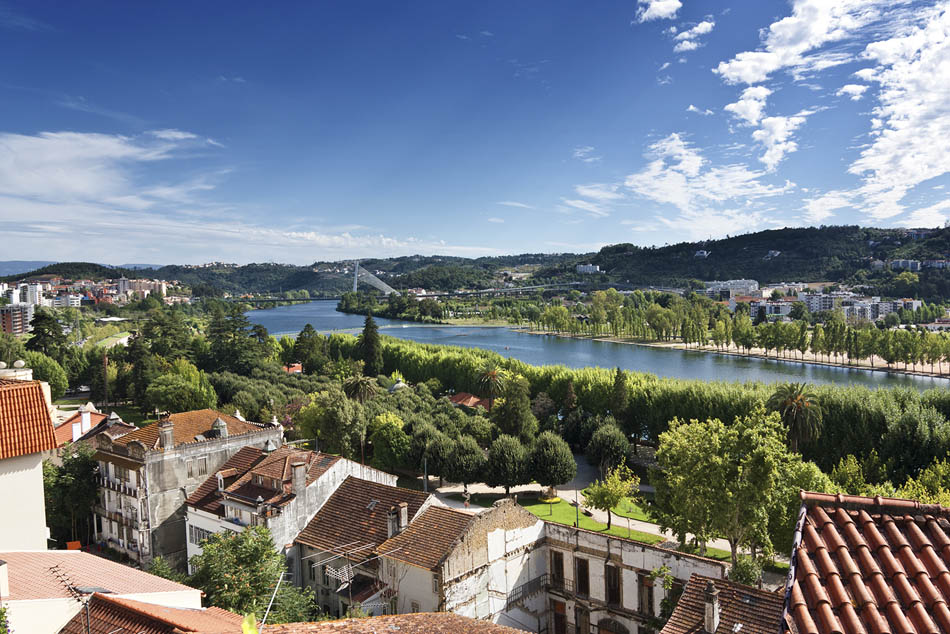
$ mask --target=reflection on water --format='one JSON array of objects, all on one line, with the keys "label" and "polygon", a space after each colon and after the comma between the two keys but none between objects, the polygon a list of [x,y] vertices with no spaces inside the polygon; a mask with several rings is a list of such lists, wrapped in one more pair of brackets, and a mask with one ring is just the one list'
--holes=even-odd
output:
[{"label": "reflection on water", "polygon": [[[426,343],[483,348],[536,365],[559,364],[575,368],[594,366],[649,372],[660,376],[704,380],[781,382],[786,381],[804,381],[816,383],[860,384],[872,387],[912,386],[919,389],[950,387],[948,380],[854,369],[803,364],[789,360],[761,359],[688,351],[528,334],[504,328],[486,327],[454,327],[410,324],[403,322],[377,318],[381,332],[394,337]],[[274,335],[296,335],[308,322],[319,332],[338,331],[360,332],[365,317],[337,312],[333,301],[320,301],[248,312],[250,320],[267,328]]]}]

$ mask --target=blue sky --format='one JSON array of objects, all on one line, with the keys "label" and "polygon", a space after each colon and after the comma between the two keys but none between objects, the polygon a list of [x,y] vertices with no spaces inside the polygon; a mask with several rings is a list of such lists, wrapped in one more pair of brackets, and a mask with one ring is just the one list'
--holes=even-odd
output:
[{"label": "blue sky", "polygon": [[114,263],[293,262],[426,253],[470,256],[528,252],[588,251],[616,242],[659,245],[784,226],[835,224],[936,227],[949,218],[950,143],[950,1],[840,0],[643,0],[627,2],[508,1],[423,1],[127,3],[0,2],[0,162],[0,259],[90,260]]}]

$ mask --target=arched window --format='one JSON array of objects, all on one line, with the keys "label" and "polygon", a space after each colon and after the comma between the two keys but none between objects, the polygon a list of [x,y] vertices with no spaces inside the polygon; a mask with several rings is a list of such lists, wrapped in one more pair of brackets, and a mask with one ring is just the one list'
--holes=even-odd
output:
[{"label": "arched window", "polygon": [[628,630],[622,623],[610,618],[604,618],[599,621],[597,626],[598,628],[598,634],[629,634]]}]

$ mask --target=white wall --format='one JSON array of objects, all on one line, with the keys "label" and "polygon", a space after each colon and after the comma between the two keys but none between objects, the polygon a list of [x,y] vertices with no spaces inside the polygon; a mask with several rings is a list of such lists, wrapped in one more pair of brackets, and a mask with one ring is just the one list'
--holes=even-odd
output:
[{"label": "white wall", "polygon": [[5,551],[28,550],[46,550],[48,531],[46,525],[41,452],[0,460],[0,510],[0,550]]}]

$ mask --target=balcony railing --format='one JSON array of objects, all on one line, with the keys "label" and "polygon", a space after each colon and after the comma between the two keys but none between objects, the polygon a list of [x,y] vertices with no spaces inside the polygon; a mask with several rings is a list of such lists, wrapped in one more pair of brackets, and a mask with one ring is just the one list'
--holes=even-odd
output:
[{"label": "balcony railing", "polygon": [[138,496],[138,489],[123,481],[100,475],[98,479],[100,486],[117,492],[126,495],[134,497]]},{"label": "balcony railing", "polygon": [[573,594],[574,590],[574,581],[545,573],[518,586],[508,595],[506,603],[506,609],[510,609],[517,606],[522,605],[525,600],[531,596],[541,592],[550,591],[559,592],[565,594]]}]

